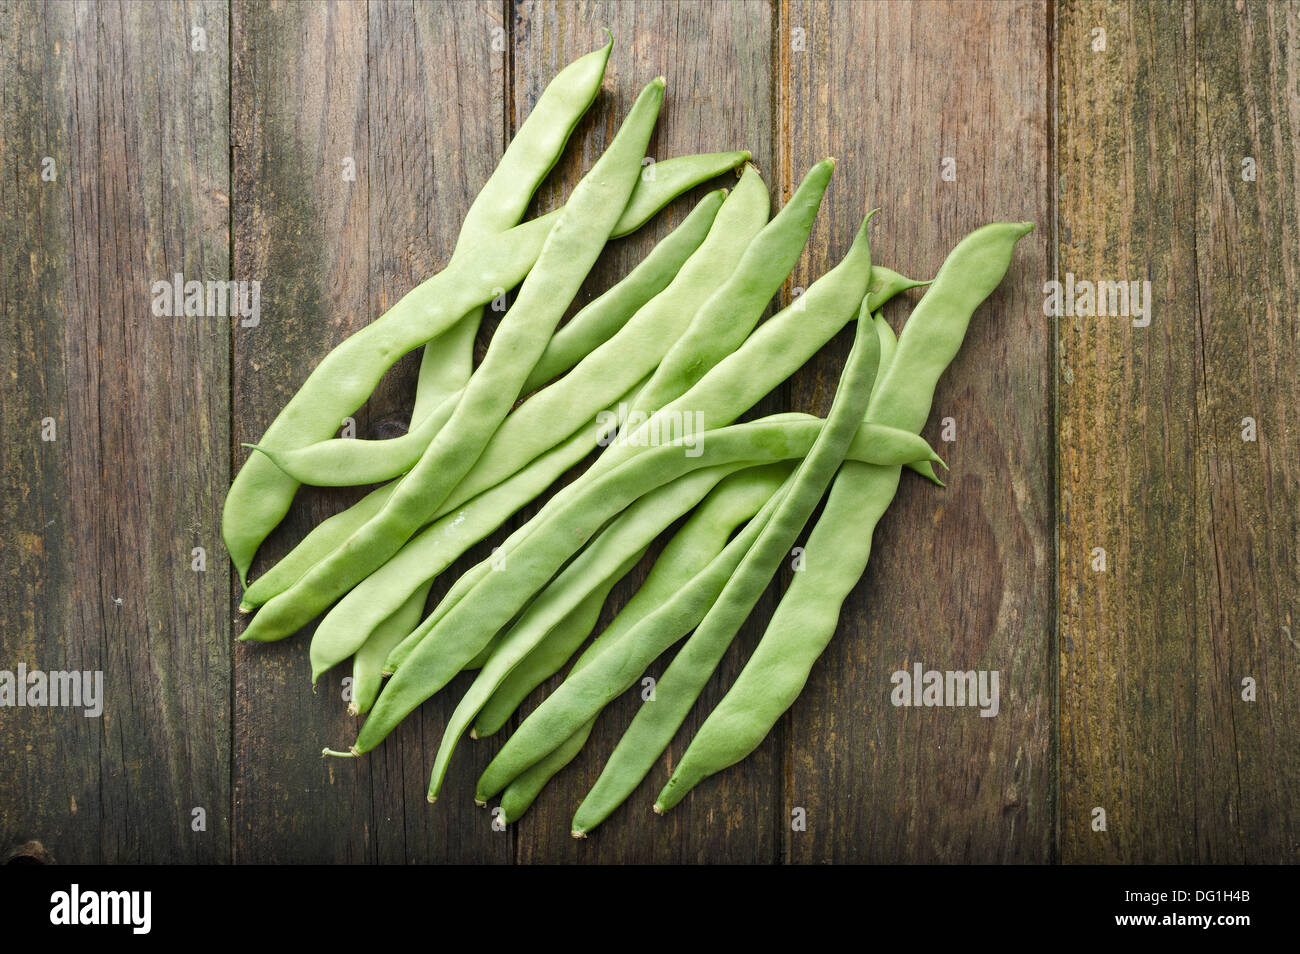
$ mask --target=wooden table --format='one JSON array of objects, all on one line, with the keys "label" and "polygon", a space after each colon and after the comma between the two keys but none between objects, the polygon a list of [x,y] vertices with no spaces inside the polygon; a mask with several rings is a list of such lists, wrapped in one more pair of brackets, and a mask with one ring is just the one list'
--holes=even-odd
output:
[{"label": "wooden table", "polygon": [[[0,669],[101,670],[106,702],[101,718],[57,708],[0,708],[0,852],[36,840],[57,862],[631,862],[1268,862],[1300,860],[1300,388],[1296,374],[1300,280],[1300,4],[1286,2],[988,3],[259,3],[2,3],[0,99],[2,542]],[[611,708],[587,749],[517,825],[500,832],[470,798],[473,781],[501,740],[463,744],[437,806],[424,801],[428,765],[464,677],[361,762],[322,761],[319,748],[353,738],[337,672],[310,688],[306,636],[269,646],[238,645],[237,586],[218,533],[225,489],[246,451],[321,355],[446,261],[465,208],[547,80],[567,61],[600,43],[606,26],[618,40],[602,94],[536,205],[551,209],[604,146],[641,83],[663,73],[669,89],[651,155],[749,148],[779,202],[816,158],[840,160],[810,245],[782,301],[842,255],[865,207],[881,206],[872,235],[875,260],[927,277],[964,233],[995,218],[1037,222],[939,388],[926,434],[953,468],[945,491],[908,478],[876,535],[872,562],[801,698],[752,758],[706,783],[665,819],[648,812],[665,765],[586,843],[570,840],[567,822],[638,703],[632,696]],[[261,281],[261,322],[154,315],[150,287],[175,275]],[[892,706],[890,673],[914,667],[999,671],[1001,711]],[[1150,282],[1150,318],[1045,316],[1045,281]],[[825,411],[849,343],[846,332],[759,409]],[[361,436],[398,434],[407,419],[416,363],[400,363],[357,419]],[[358,492],[306,492],[259,556],[259,570]],[[743,663],[789,575],[774,586],[667,756],[672,762]],[[636,237],[611,245],[582,296],[598,293],[686,213],[681,201]],[[887,311],[898,328],[909,304]]]}]

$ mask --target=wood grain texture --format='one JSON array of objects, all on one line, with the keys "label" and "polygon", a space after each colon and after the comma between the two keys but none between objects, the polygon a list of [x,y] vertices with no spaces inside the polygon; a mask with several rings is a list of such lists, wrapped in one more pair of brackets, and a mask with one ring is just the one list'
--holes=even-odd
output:
[{"label": "wood grain texture", "polygon": [[[232,77],[233,274],[262,281],[262,319],[256,328],[236,327],[233,339],[234,460],[241,463],[249,452],[239,443],[256,441],[314,365],[337,343],[372,320],[369,243],[368,10],[364,4],[235,3],[231,11]],[[354,731],[331,678],[314,694],[310,682],[307,632],[272,645],[238,644],[235,653],[235,856],[240,862],[367,861],[373,857],[361,822],[369,816],[369,784],[363,770],[320,759],[321,747],[349,738]],[[291,548],[314,524],[361,494],[302,490],[284,523],[266,540],[254,565],[254,577]],[[356,181],[343,179],[343,160],[355,159]]]},{"label": "wood grain texture", "polygon": [[[1072,4],[1062,9],[1060,53],[1060,271],[1091,280],[1150,280],[1154,307],[1148,328],[1117,318],[1060,319],[1061,847],[1063,861],[1164,862],[1296,861],[1298,693],[1292,604],[1297,571],[1296,341],[1297,10],[1289,4]],[[1257,680],[1258,701],[1242,700],[1242,679]],[[1242,441],[1245,417],[1258,421],[1258,441]],[[1243,182],[1242,159],[1257,163],[1258,180]],[[1093,549],[1106,550],[1107,570],[1094,571]],[[1094,831],[1093,812],[1105,809],[1108,830]],[[1097,49],[1098,29],[1106,31],[1106,50]]]},{"label": "wood grain texture", "polygon": [[[121,4],[5,4],[4,8],[3,188],[5,365],[4,539],[13,555],[4,577],[3,669],[94,670],[103,676],[104,711],[98,719],[71,708],[0,709],[0,748],[10,769],[0,781],[0,840],[39,839],[57,860],[67,862],[225,861],[229,859],[229,584],[216,527],[225,472],[229,369],[226,319],[153,315],[151,285],[179,273],[198,280],[224,277],[228,264],[228,69],[225,8],[221,3]],[[190,569],[194,547],[206,549],[206,571]],[[41,421],[53,418],[56,440],[41,441]],[[205,831],[192,830],[192,811],[205,810]],[[45,156],[54,161],[55,180],[40,177]]]},{"label": "wood grain texture", "polygon": [[[1300,860],[1300,622],[1300,458],[1297,303],[1300,292],[1300,4],[1283,0],[936,2],[541,2],[0,2],[0,421],[1,667],[103,671],[107,704],[102,719],[71,709],[0,707],[0,849],[37,839],[60,862],[1292,862]],[[871,234],[875,261],[927,278],[962,235],[990,219],[1033,219],[1004,284],[976,314],[964,348],[940,383],[926,436],[953,468],[942,491],[907,474],[874,539],[873,559],[801,697],[751,758],[706,781],[664,819],[648,808],[692,734],[743,664],[790,575],[783,571],[650,779],[584,843],[569,838],[570,818],[641,702],[633,691],[608,708],[588,745],[516,825],[498,831],[469,798],[478,775],[507,736],[461,743],[436,806],[423,797],[444,724],[471,679],[463,674],[361,761],[320,760],[320,746],[351,741],[340,666],[311,691],[307,633],[274,645],[233,645],[242,624],[220,536],[220,507],[234,469],[321,356],[446,262],[468,204],[555,71],[602,42],[607,27],[616,40],[603,91],[533,205],[555,209],[610,140],[643,83],[662,73],[669,85],[650,155],[749,148],[779,204],[823,155],[839,161],[808,248],[780,303],[838,261],[868,207],[881,206]],[[889,704],[890,673],[914,664],[1001,672],[1001,714],[986,720],[970,709],[898,709]],[[174,276],[261,281],[261,321],[153,315],[150,284]],[[1044,280],[1151,281],[1151,324],[1120,317],[1044,316]],[[826,412],[850,342],[847,331],[757,409]],[[601,293],[686,215],[703,186],[633,236],[610,244],[569,312]],[[358,435],[389,436],[406,426],[418,360],[407,356],[356,415]],[[258,573],[360,490],[304,490],[253,566]],[[532,506],[442,575],[434,597],[534,511]],[[648,559],[613,591],[602,626],[644,580]],[[885,313],[900,328],[919,290]],[[791,830],[792,809],[807,811],[807,831]]]},{"label": "wood grain texture", "polygon": [[[784,754],[782,801],[774,810],[791,862],[1047,862],[1052,848],[1051,738],[1052,550],[1050,391],[1047,330],[1037,308],[1044,242],[1041,230],[1021,242],[1003,286],[976,312],[960,354],[939,384],[925,435],[953,469],[941,491],[905,473],[897,497],[875,533],[872,557],[863,581],[845,603],[839,631],[778,731]],[[882,207],[871,228],[873,260],[925,278],[936,273],[945,251],[975,227],[993,220],[1049,221],[1046,157],[1046,10],[1043,4],[782,4],[780,8],[782,165],[793,173],[825,153],[839,158],[834,195],[809,260],[794,279],[805,286],[846,250],[867,208]],[[982,719],[975,709],[902,709],[890,705],[890,674],[920,662],[926,669],[999,670],[1002,690],[1000,714]],[[786,408],[826,413],[851,341],[848,329],[791,381]],[[957,441],[940,441],[940,420],[954,419]],[[791,811],[807,811],[807,831],[792,830]],[[885,312],[897,328],[908,308],[896,305]],[[955,182],[941,179],[942,162],[955,162]],[[712,800],[716,793],[702,785],[696,797]]]}]

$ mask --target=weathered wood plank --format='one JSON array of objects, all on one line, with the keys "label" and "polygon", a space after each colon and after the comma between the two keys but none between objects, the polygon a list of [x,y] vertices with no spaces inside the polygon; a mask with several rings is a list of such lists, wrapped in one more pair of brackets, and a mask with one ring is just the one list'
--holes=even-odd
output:
[{"label": "weathered wood plank", "polygon": [[1097,5],[1062,7],[1059,24],[1059,277],[1093,281],[1148,280],[1159,304],[1147,328],[1122,318],[1060,317],[1059,327],[1061,848],[1064,861],[1192,861],[1191,811],[1179,804],[1192,797],[1189,764],[1191,702],[1197,635],[1195,496],[1195,393],[1204,374],[1191,290],[1195,288],[1194,69],[1190,45],[1193,5]]},{"label": "weathered wood plank", "polygon": [[[582,149],[571,148],[540,196],[541,204],[551,208],[604,149],[641,87],[658,74],[667,77],[667,96],[649,151],[655,159],[702,151],[748,148],[771,183],[773,166],[769,7],[768,3],[589,3],[566,5],[523,3],[515,6],[513,30],[516,105],[532,97],[563,64],[600,43],[606,27],[616,38],[603,94],[574,135]],[[515,828],[520,862],[559,861],[601,862],[764,861],[775,856],[768,818],[757,812],[733,813],[718,803],[703,813],[687,808],[661,820],[649,811],[654,797],[667,777],[667,766],[699,720],[693,715],[666,756],[622,808],[584,842],[576,842],[568,836],[573,813],[594,782],[641,701],[636,690],[621,698],[604,713],[583,752],[547,787]],[[690,210],[692,201],[680,200],[637,235],[613,245],[593,272],[584,295],[589,295],[616,280]],[[613,592],[602,620],[606,623],[644,578],[645,563]],[[745,796],[757,804],[768,800],[771,774],[759,766],[747,769],[743,780],[756,788]],[[524,706],[527,712],[559,682],[555,679]],[[484,741],[477,745],[495,753],[507,735]],[[668,663],[665,658],[650,673],[656,677]],[[727,811],[727,821],[719,821],[717,811]]]},{"label": "weathered wood plank", "polygon": [[[370,15],[371,218],[372,314],[378,315],[402,294],[447,262],[469,205],[491,173],[504,148],[507,49],[500,2],[464,4],[372,3]],[[506,862],[512,854],[508,840],[489,828],[470,797],[482,750],[463,744],[447,778],[448,797],[431,806],[425,798],[433,758],[446,722],[469,681],[463,676],[406,720],[364,763],[370,774],[374,839],[379,861]],[[377,395],[371,406],[393,408],[393,416],[409,418],[418,362],[414,354],[398,372],[397,388]],[[437,583],[439,595],[472,561],[461,560]],[[488,324],[480,338],[480,350],[486,346]],[[481,546],[471,556],[487,556]]]},{"label": "weathered wood plank", "polygon": [[[1117,317],[1061,319],[1061,852],[1065,862],[1221,862],[1296,860],[1298,706],[1287,594],[1295,591],[1297,522],[1296,444],[1288,422],[1295,409],[1296,199],[1288,185],[1296,174],[1296,10],[1289,5],[1077,5],[1062,10],[1060,84],[1061,264],[1084,280],[1150,280],[1153,312],[1146,328]],[[1246,676],[1258,682],[1258,702],[1240,697]],[[1241,440],[1245,416],[1258,422],[1258,440]],[[1242,181],[1242,159],[1256,162],[1258,180]],[[1093,830],[1093,812],[1106,811],[1107,831]],[[1097,572],[1093,548],[1106,549],[1107,569]],[[1106,30],[1107,50],[1095,50],[1098,28]]]},{"label": "weathered wood plank", "polygon": [[[1203,338],[1204,379],[1197,389],[1197,534],[1204,556],[1197,565],[1207,666],[1196,678],[1199,747],[1196,762],[1196,861],[1272,863],[1300,861],[1300,624],[1293,600],[1300,589],[1300,388],[1300,195],[1295,185],[1300,175],[1300,4],[1253,2],[1235,6],[1200,3],[1197,7],[1197,311]],[[1243,699],[1245,679],[1254,681],[1257,702]],[[1250,417],[1258,431],[1253,441],[1242,440]]]},{"label": "weathered wood plank", "polygon": [[[228,269],[228,68],[225,5],[197,2],[182,4],[8,4],[0,14],[5,20],[3,121],[4,323],[3,421],[6,439],[3,527],[17,557],[5,577],[3,647],[5,665],[102,672],[105,709],[99,719],[68,708],[0,709],[0,741],[11,769],[0,783],[0,842],[38,838],[60,862],[224,861],[229,859],[229,584],[218,553],[219,502],[226,476],[228,319],[196,315],[162,318],[151,311],[153,283],[180,273],[187,279],[223,279]],[[195,546],[206,550],[206,570],[191,569]],[[40,440],[44,418],[54,421],[55,440]],[[57,178],[41,179],[43,157],[52,159]],[[205,811],[205,831],[192,830],[192,811]]]},{"label": "weathered wood plank", "polygon": [[[954,862],[1047,861],[1052,847],[1051,689],[1053,616],[1049,339],[1038,308],[1045,239],[1041,230],[1020,243],[1009,277],[973,320],[962,351],[939,385],[925,435],[953,468],[942,491],[905,473],[897,497],[877,531],[867,575],[845,604],[839,632],[780,728],[785,757],[784,799],[774,810],[790,861]],[[782,165],[791,175],[826,153],[839,158],[833,195],[807,265],[795,277],[804,286],[845,251],[865,209],[880,205],[872,234],[874,259],[911,274],[933,276],[946,252],[968,231],[995,218],[1048,223],[1046,61],[1047,12],[1043,4],[835,4],[782,2],[779,25]],[[974,709],[901,709],[890,705],[891,673],[919,662],[926,668],[1001,671],[1001,710],[995,718],[981,718]],[[791,384],[788,408],[821,412],[827,408],[850,341],[847,331]],[[940,420],[954,419],[957,441],[942,442]],[[792,830],[790,812],[807,809],[807,831]],[[897,328],[906,308],[897,305],[886,313]],[[940,177],[947,158],[954,162],[955,182]],[[706,782],[697,797],[713,797]]]},{"label": "weathered wood plank", "polygon": [[[304,375],[334,344],[371,321],[368,169],[367,6],[355,4],[238,3],[231,10],[234,274],[262,281],[262,320],[255,328],[236,327],[233,353],[234,455],[241,463],[249,452],[239,442],[255,441],[301,383]],[[235,855],[240,862],[367,861],[374,855],[361,829],[370,809],[369,783],[363,769],[321,760],[321,746],[349,739],[355,729],[339,703],[333,679],[313,695],[308,660],[309,633],[270,645],[239,644],[235,656],[234,712]],[[360,494],[303,490],[286,520],[259,552],[253,575],[279,558],[314,524]],[[344,179],[344,161],[355,159],[356,181]]]}]

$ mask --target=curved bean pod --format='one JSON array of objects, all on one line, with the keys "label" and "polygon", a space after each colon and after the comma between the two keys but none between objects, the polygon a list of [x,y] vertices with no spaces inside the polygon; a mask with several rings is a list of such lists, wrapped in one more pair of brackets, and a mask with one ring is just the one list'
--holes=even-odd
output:
[{"label": "curved bean pod", "polygon": [[437,797],[454,748],[492,694],[519,663],[545,641],[550,631],[632,557],[643,553],[650,543],[673,522],[697,505],[732,468],[728,465],[696,471],[646,494],[617,516],[540,591],[523,613],[507,629],[481,673],[462,698],[447,723],[435,760],[428,792],[430,802]]},{"label": "curved bean pod", "polygon": [[[757,513],[791,474],[789,461],[737,472],[722,481],[665,546],[643,584],[604,631],[575,662],[572,671],[577,672],[623,634],[668,600],[722,552],[734,531]],[[594,717],[556,748],[511,780],[501,796],[502,818],[508,822],[519,819],[546,783],[582,749],[594,724]],[[503,724],[524,696],[560,667],[539,677],[526,687],[519,686],[511,692],[510,683],[531,659],[531,654],[493,696],[511,694],[517,701],[503,704],[498,724]],[[492,702],[480,714],[480,721],[492,706]]]},{"label": "curved bean pod", "polygon": [[[258,441],[259,445],[281,449],[308,445],[332,437],[342,420],[363,405],[384,374],[399,358],[453,326],[465,313],[490,301],[501,288],[513,288],[529,273],[554,225],[564,212],[562,207],[473,246],[456,262],[417,286],[382,316],[341,343],[315,369]],[[288,510],[298,485],[262,454],[253,454],[245,461],[228,494],[223,513],[223,536],[244,584],[257,548]],[[733,158],[729,169],[749,158],[746,152],[679,157],[658,162],[656,178],[638,181],[628,208],[615,226],[613,236],[630,233],[646,223],[646,210],[657,211],[673,199],[684,182],[694,185],[726,170],[717,167]]]},{"label": "curved bean pod", "polygon": [[[699,437],[697,457],[688,456],[682,443],[646,448],[625,466],[613,470],[564,498],[553,514],[506,555],[508,571],[483,573],[471,590],[433,624],[416,631],[420,638],[381,694],[354,747],[361,753],[372,748],[408,713],[449,681],[594,534],[604,523],[647,492],[692,471],[723,464],[767,463],[807,454],[823,424],[819,418],[801,420],[758,421],[707,432]],[[882,447],[914,457],[918,437],[864,425],[857,430],[851,452],[859,459],[880,460]]]},{"label": "curved bean pod", "polygon": [[[805,551],[806,566],[783,596],[759,644],[733,686],[701,726],[656,802],[655,810],[662,813],[680,801],[699,781],[747,757],[760,743],[802,690],[815,662],[834,634],[842,604],[865,570],[870,554],[874,527],[894,497],[899,481],[899,469],[846,462],[837,476],[824,509],[809,538]],[[974,310],[997,286],[1008,268],[1015,243],[1033,227],[1028,223],[1001,223],[974,231],[949,255],[930,290],[912,312],[870,406],[867,417],[921,430],[932,402],[935,383],[961,343]]]},{"label": "curved bean pod", "polygon": [[[658,243],[626,277],[581,310],[553,336],[520,392],[525,394],[568,370],[617,333],[638,310],[665,289],[704,240],[724,199],[725,190],[715,190],[704,198],[678,227]],[[318,486],[347,486],[387,481],[410,469],[451,415],[461,395],[459,388],[421,418],[413,412],[412,421],[419,421],[405,436],[378,440],[334,438],[296,449],[263,449],[279,468],[301,483]]]},{"label": "curved bean pod", "polygon": [[[426,594],[434,579],[465,551],[489,535],[512,514],[540,494],[588,454],[586,445],[579,435],[555,447],[515,475],[433,522],[383,565],[337,603],[316,628],[310,648],[313,680],[359,649],[393,612],[420,591]],[[407,638],[420,621],[418,617],[402,635]],[[382,671],[388,673],[387,652]]]},{"label": "curved bean pod", "polygon": [[511,409],[522,384],[537,361],[566,308],[599,255],[638,178],[641,160],[662,104],[665,82],[660,77],[645,86],[609,147],[575,188],[543,247],[536,266],[525,279],[513,306],[496,330],[487,353],[468,384],[450,419],[388,500],[381,511],[333,553],[262,608],[239,639],[265,641],[283,638],[300,628],[381,565],[436,514]]},{"label": "curved bean pod", "polygon": [[825,424],[807,457],[800,463],[775,511],[700,624],[659,679],[653,700],[641,705],[594,786],[575,814],[571,831],[579,838],[605,819],[634,790],[672,740],[738,632],[767,587],[806,524],[842,462],[858,426],[866,412],[879,365],[880,343],[870,315],[864,308],[859,317],[854,341]]}]

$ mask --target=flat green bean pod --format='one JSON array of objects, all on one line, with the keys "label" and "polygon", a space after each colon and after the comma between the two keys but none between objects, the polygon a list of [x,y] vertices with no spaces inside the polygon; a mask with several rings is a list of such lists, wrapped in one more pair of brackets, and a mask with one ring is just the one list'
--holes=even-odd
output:
[{"label": "flat green bean pod", "polygon": [[[667,236],[622,280],[581,310],[552,337],[520,393],[527,393],[568,370],[619,331],[634,313],[665,289],[704,240],[725,197],[725,190],[716,190],[705,197],[677,229]],[[299,482],[319,486],[347,486],[387,481],[409,470],[453,413],[462,392],[457,388],[404,436],[381,440],[334,438],[299,448],[263,450],[279,468]]]},{"label": "flat green bean pod", "polygon": [[[471,310],[493,299],[502,288],[513,288],[530,272],[552,230],[565,210],[561,208],[515,227],[468,249],[457,261],[413,289],[380,318],[342,342],[313,371],[257,443],[263,447],[280,449],[305,446],[331,437],[344,419],[362,406],[384,374],[400,357],[443,333]],[[287,513],[298,484],[261,453],[247,458],[228,494],[223,514],[223,536],[243,582],[258,546]],[[659,209],[674,197],[686,171],[712,178],[722,157],[735,157],[739,165],[749,154],[740,152],[673,158],[657,164],[658,177],[637,182],[632,198],[639,217],[647,208]],[[644,225],[646,220],[620,218],[613,234],[625,234]],[[670,163],[680,172],[664,174]]]},{"label": "flat green bean pod", "polygon": [[[722,552],[735,530],[759,512],[792,471],[789,462],[740,471],[723,480],[666,545],[643,584],[604,631],[575,662],[572,671],[577,672],[617,639],[683,588]],[[548,754],[515,777],[501,794],[502,819],[510,823],[521,817],[548,781],[582,749],[595,722],[593,718]],[[549,673],[535,670],[527,684],[511,686],[531,657],[514,670],[476,720],[476,725],[486,717],[495,703],[503,710],[492,717],[500,728],[524,696],[560,667],[558,663]],[[506,701],[498,702],[498,696],[507,696]]]},{"label": "flat green bean pod", "polygon": [[[434,579],[452,562],[499,527],[502,522],[545,490],[589,453],[580,434],[552,449],[515,475],[433,522],[406,546],[335,605],[316,628],[310,650],[314,680],[369,642],[371,635],[399,608],[419,593],[426,594]],[[419,623],[418,616],[401,636],[406,638]],[[389,672],[386,662],[381,671]]]},{"label": "flat green bean pod", "polygon": [[[818,418],[799,420],[792,414],[778,421],[758,421],[705,432],[692,449],[680,443],[642,449],[635,459],[568,495],[551,516],[507,554],[508,571],[484,573],[469,591],[424,633],[383,690],[354,747],[363,753],[379,742],[397,722],[456,675],[521,608],[602,525],[645,493],[692,471],[723,464],[767,463],[807,454],[823,424]],[[918,436],[862,424],[856,433],[851,452],[857,459],[933,458],[933,451],[919,452]]]},{"label": "flat green bean pod", "polygon": [[777,508],[697,628],[658,681],[653,700],[643,704],[614,751],[593,788],[576,812],[571,832],[580,837],[603,820],[636,788],[671,741],[725,653],[798,537],[844,459],[850,443],[866,411],[879,364],[880,343],[869,313],[863,308],[858,321],[855,342],[844,369],[830,413],[808,456],[799,464]]},{"label": "flat green bean pod", "polygon": [[495,331],[486,355],[467,385],[450,419],[381,509],[366,525],[284,592],[266,603],[240,638],[246,640],[270,641],[291,635],[381,565],[436,514],[458,482],[473,465],[507,413],[567,307],[599,255],[639,176],[639,165],[662,104],[665,82],[659,77],[644,88],[605,153],[576,186],[539,254],[537,266],[525,278],[515,303]]},{"label": "flat green bean pod", "polygon": [[[900,469],[846,462],[834,481],[824,509],[805,547],[805,569],[796,575],[777,608],[759,644],[732,687],[702,725],[655,803],[655,810],[662,813],[679,802],[699,781],[747,757],[760,743],[802,690],[813,666],[835,632],[843,602],[866,569],[874,528],[896,493]],[[868,417],[919,431],[927,418],[938,377],[957,352],[975,308],[993,291],[1007,271],[1016,242],[1033,227],[1028,223],[1000,223],[979,229],[963,240],[949,255],[929,291],[914,310],[873,395]],[[892,336],[886,324],[877,320],[883,342]]]},{"label": "flat green bean pod", "polygon": [[505,633],[488,662],[449,718],[434,764],[428,794],[430,801],[436,799],[454,748],[487,701],[516,666],[543,643],[550,632],[589,595],[631,558],[645,552],[646,547],[673,522],[697,505],[731,470],[730,466],[696,471],[646,494],[611,521],[538,595]]}]

